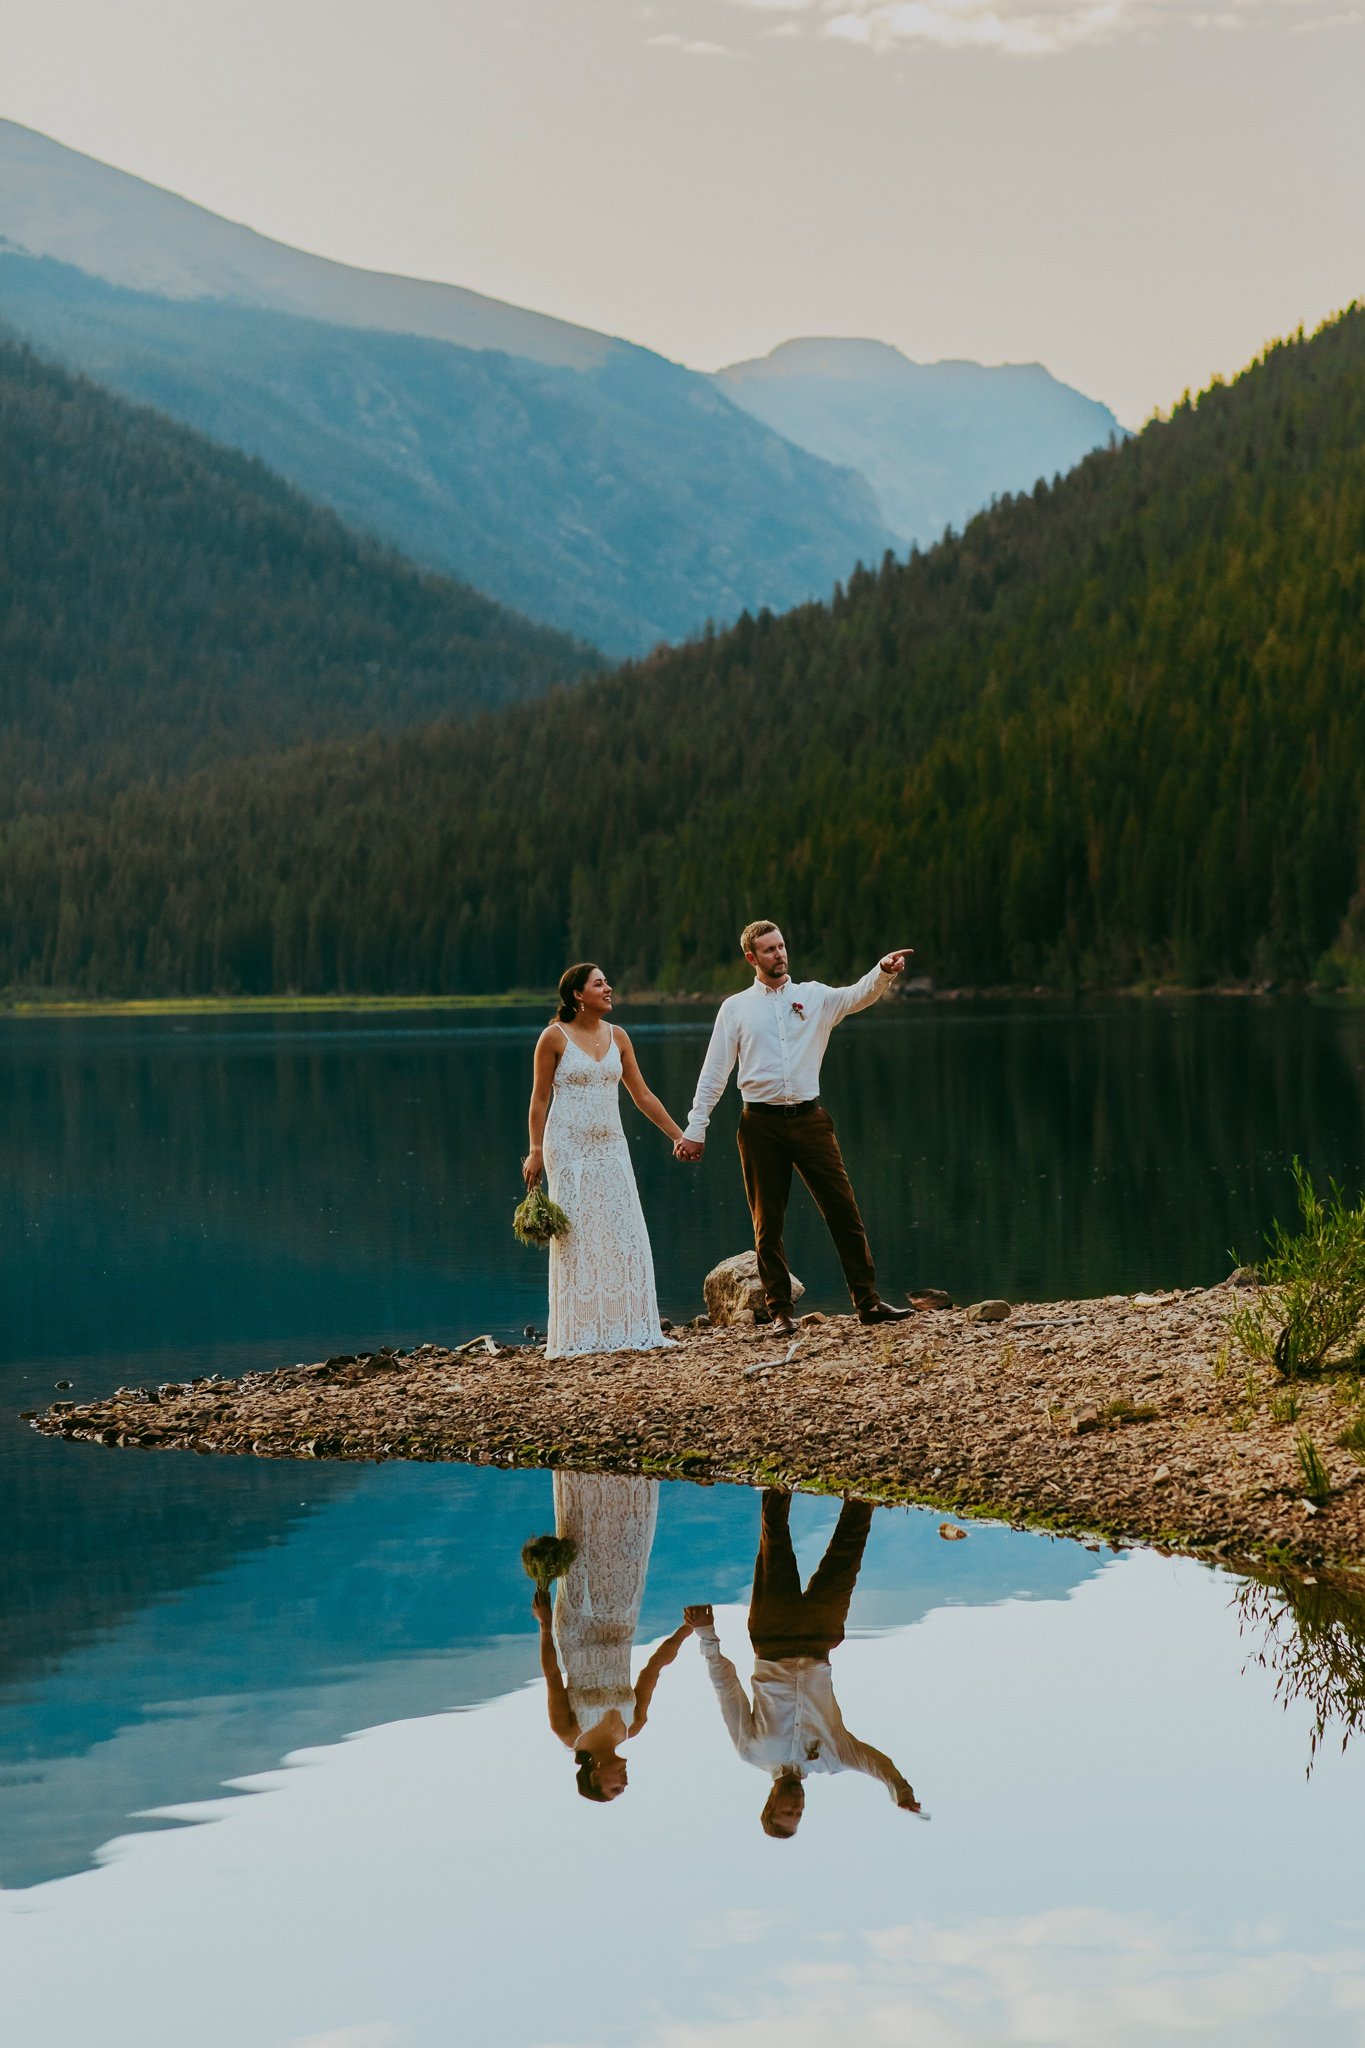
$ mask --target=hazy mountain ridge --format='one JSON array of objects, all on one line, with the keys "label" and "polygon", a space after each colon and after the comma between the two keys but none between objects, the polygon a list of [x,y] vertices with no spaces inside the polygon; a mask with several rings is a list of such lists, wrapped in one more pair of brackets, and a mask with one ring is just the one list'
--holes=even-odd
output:
[{"label": "hazy mountain ridge", "polygon": [[300,489],[428,567],[459,576],[501,603],[622,652],[687,634],[759,603],[781,608],[828,588],[860,558],[875,559],[891,541],[867,482],[795,447],[737,409],[704,378],[640,351],[620,350],[586,373],[415,336],[349,328],[217,300],[173,300],[125,291],[51,260],[0,254],[0,306],[31,343],[125,396],[157,407],[209,437],[258,457]]},{"label": "hazy mountain ridge", "polygon": [[717,373],[717,383],[738,404],[801,447],[859,470],[874,487],[883,514],[903,544],[931,545],[950,527],[959,528],[991,499],[1066,472],[1090,452],[1126,435],[1110,409],[1057,380],[1040,363],[991,366],[960,360],[916,364],[890,345],[876,341],[807,338],[785,342],[763,358],[732,365]]},{"label": "hazy mountain ridge", "polygon": [[0,336],[0,811],[63,802],[258,749],[424,722],[544,691],[601,664],[595,651],[506,611],[471,589],[431,575],[357,535],[253,462],[42,360]]},{"label": "hazy mountain ridge", "polygon": [[[732,973],[734,932],[758,905],[798,930],[812,971],[837,972],[902,932],[935,978],[968,982],[1306,977],[1365,956],[1365,310],[1353,309],[1311,339],[1277,346],[1248,372],[1030,496],[1002,501],[954,541],[854,578],[834,603],[742,620],[731,630],[460,730],[308,750],[230,767],[84,817],[22,822],[0,831],[0,981],[138,993],[232,989],[473,989],[552,984],[566,958],[603,957],[619,980],[692,989]],[[386,830],[353,859],[358,824],[383,808]]]},{"label": "hazy mountain ridge", "polygon": [[337,324],[416,335],[477,349],[492,349],[563,367],[588,370],[631,344],[458,287],[363,270],[298,250],[13,122],[0,119],[0,246],[55,259],[122,288],[175,300],[218,299]]},{"label": "hazy mountain ridge", "polygon": [[453,287],[362,271],[295,250],[13,124],[0,122],[0,309],[37,347],[119,391],[262,460],[355,525],[510,606],[622,654],[690,636],[706,622],[824,597],[856,565],[897,544],[929,542],[1000,493],[1065,469],[1114,430],[1113,416],[1034,367],[916,366],[882,343],[798,341],[708,378],[634,345]]},{"label": "hazy mountain ridge", "polygon": [[512,606],[624,655],[759,605],[784,607],[827,592],[859,559],[876,560],[893,538],[864,479],[798,448],[731,403],[710,380],[639,347],[453,288],[349,269],[290,249],[26,130],[0,122],[0,313],[45,353],[260,458],[363,529]]}]

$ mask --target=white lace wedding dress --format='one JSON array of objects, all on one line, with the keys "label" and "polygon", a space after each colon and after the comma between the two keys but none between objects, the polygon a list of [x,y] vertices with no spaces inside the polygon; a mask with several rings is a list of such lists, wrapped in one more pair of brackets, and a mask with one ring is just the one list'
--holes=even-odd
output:
[{"label": "white lace wedding dress", "polygon": [[556,1533],[575,1540],[579,1551],[568,1573],[556,1582],[553,1629],[570,1704],[580,1733],[585,1733],[615,1707],[629,1729],[636,1710],[630,1659],[639,1620],[657,1515],[658,1482],[647,1478],[556,1471],[553,1476]]},{"label": "white lace wedding dress", "polygon": [[550,1243],[547,1357],[671,1347],[660,1326],[652,1254],[619,1109],[621,1056],[613,1030],[609,1049],[598,1062],[565,1033],[542,1144],[549,1196],[568,1216],[569,1230]]}]

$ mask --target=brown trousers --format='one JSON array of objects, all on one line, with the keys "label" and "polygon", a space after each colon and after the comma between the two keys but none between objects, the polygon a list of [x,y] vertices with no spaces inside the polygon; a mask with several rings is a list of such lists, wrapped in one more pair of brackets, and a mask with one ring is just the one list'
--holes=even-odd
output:
[{"label": "brown trousers", "polygon": [[845,1501],[822,1561],[803,1592],[789,1529],[790,1495],[770,1488],[763,1493],[760,1545],[755,1570],[749,1618],[750,1637],[756,1655],[765,1658],[808,1656],[824,1660],[844,1638],[848,1612],[873,1514],[870,1503]]},{"label": "brown trousers", "polygon": [[739,1121],[738,1142],[746,1193],[753,1221],[759,1280],[772,1315],[792,1313],[792,1283],[784,1249],[783,1233],[794,1168],[808,1188],[828,1228],[856,1309],[875,1304],[879,1298],[871,1250],[829,1113],[821,1107],[792,1117],[770,1115],[744,1108]]}]

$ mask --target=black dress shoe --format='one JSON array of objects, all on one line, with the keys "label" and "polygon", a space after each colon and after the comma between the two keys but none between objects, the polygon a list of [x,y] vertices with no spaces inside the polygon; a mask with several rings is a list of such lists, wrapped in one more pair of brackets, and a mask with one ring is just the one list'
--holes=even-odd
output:
[{"label": "black dress shoe", "polygon": [[868,1325],[898,1321],[909,1318],[916,1312],[908,1307],[898,1307],[884,1301],[878,1302],[860,1309],[858,1315],[860,1323]]},{"label": "black dress shoe", "polygon": [[774,1335],[789,1337],[796,1334],[796,1325],[791,1315],[787,1314],[778,1314],[773,1316],[767,1327]]}]

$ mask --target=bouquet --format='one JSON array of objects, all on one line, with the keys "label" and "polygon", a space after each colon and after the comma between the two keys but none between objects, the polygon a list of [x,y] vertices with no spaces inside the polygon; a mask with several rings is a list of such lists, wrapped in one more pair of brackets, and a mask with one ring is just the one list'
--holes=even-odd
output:
[{"label": "bouquet", "polygon": [[551,1201],[538,1182],[526,1195],[514,1212],[513,1223],[514,1236],[523,1244],[547,1247],[551,1240],[569,1231],[569,1220],[563,1211]]},{"label": "bouquet", "polygon": [[566,1574],[576,1559],[579,1547],[574,1539],[551,1534],[544,1534],[528,1540],[522,1547],[521,1556],[524,1569],[540,1591],[547,1593],[553,1580]]}]

